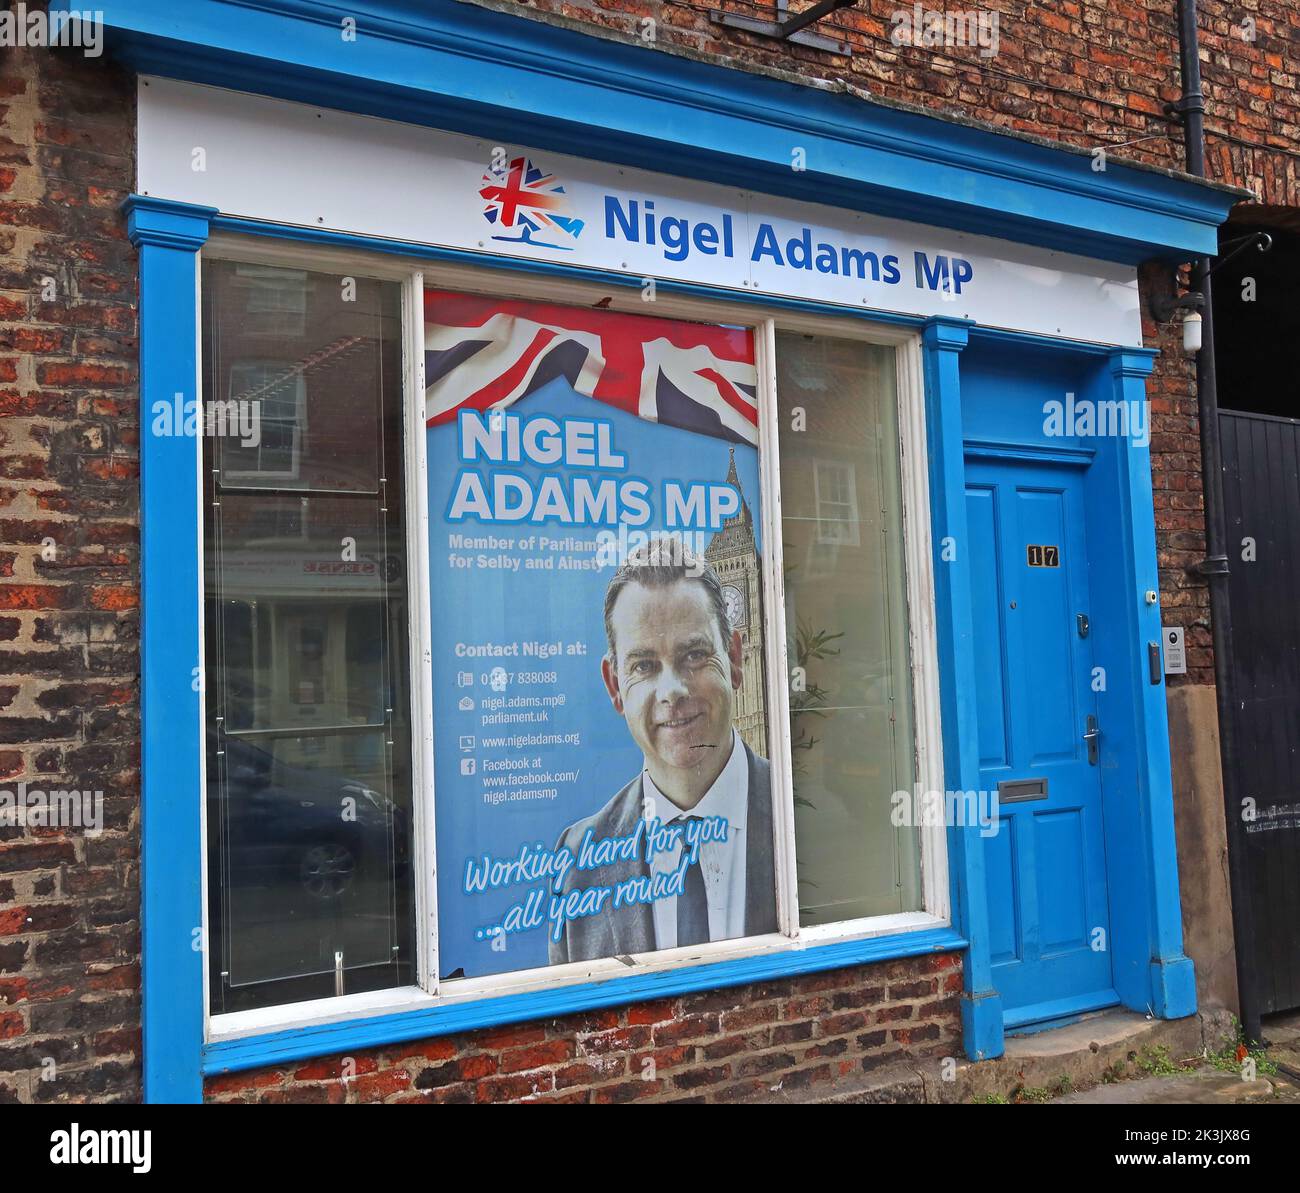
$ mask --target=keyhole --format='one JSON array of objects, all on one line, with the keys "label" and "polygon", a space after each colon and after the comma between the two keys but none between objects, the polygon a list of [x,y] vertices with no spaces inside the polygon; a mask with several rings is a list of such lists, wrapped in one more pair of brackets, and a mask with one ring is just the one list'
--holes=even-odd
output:
[{"label": "keyhole", "polygon": [[1017,602],[1013,600],[1010,603],[1010,608],[1014,610],[1017,606]]}]

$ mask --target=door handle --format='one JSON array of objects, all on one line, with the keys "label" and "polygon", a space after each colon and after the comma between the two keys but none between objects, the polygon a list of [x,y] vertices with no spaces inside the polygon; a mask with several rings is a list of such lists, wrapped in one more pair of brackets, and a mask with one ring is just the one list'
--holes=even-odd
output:
[{"label": "door handle", "polygon": [[1086,729],[1082,736],[1083,741],[1087,744],[1088,759],[1089,765],[1097,765],[1099,753],[1099,742],[1101,735],[1096,716],[1089,713],[1086,719]]}]

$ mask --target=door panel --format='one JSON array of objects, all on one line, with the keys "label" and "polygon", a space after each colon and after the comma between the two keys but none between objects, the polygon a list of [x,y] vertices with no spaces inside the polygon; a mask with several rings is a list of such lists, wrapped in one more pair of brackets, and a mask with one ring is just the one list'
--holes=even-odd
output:
[{"label": "door panel", "polygon": [[1014,876],[1017,863],[1015,820],[1006,820],[1001,825],[998,834],[985,840],[986,881],[990,906],[1010,913],[990,916],[991,959],[995,965],[1019,959],[1021,935],[1017,903],[1014,897],[1016,885]]},{"label": "door panel", "polygon": [[[976,586],[972,595],[976,625],[998,626],[997,633],[977,634],[974,643],[977,670],[987,690],[982,693],[978,731],[981,766],[1005,765],[1009,762],[1011,720],[1007,689],[1004,683],[1006,646],[998,611],[1001,603],[1000,586],[993,577],[994,582]],[[968,530],[972,538],[972,556],[975,560],[996,558],[998,553],[997,494],[994,489],[969,486],[968,491]]]},{"label": "door panel", "polygon": [[1112,985],[1099,763],[1090,760],[1084,734],[1097,710],[1093,684],[1091,637],[1081,633],[1079,615],[1089,613],[1082,470],[1015,459],[981,459],[967,461],[968,525],[972,543],[975,652],[980,681],[977,693],[982,789],[998,793],[999,783],[1038,780],[1043,793],[1015,803],[1000,795],[998,836],[986,842],[994,982],[1003,998],[1008,1027],[1117,1002]]},{"label": "door panel", "polygon": [[1088,946],[1088,927],[1085,903],[1087,876],[1084,861],[1087,838],[1086,826],[1079,809],[1069,809],[1059,812],[1042,812],[1035,816],[1034,829],[1039,855],[1039,905],[1041,910],[1040,949],[1044,955]]},{"label": "door panel", "polygon": [[1018,527],[1023,545],[1019,561],[1012,552],[1010,564],[1018,570],[1018,616],[1011,620],[1019,635],[1018,663],[1023,690],[1034,695],[1028,703],[1028,761],[1036,763],[1077,758],[1079,740],[1071,644],[1061,629],[1072,622],[1068,566],[1050,566],[1029,566],[1025,554],[1030,546],[1046,548],[1063,546],[1065,538],[1064,494],[1016,487],[1014,493],[1013,525]]}]

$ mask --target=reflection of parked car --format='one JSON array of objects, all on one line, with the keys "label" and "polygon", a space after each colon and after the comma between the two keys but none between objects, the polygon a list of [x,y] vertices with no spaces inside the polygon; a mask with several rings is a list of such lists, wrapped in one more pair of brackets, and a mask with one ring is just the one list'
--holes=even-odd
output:
[{"label": "reflection of parked car", "polygon": [[225,784],[214,782],[209,787],[209,819],[223,833],[229,872],[226,879],[234,889],[276,891],[287,897],[298,892],[312,900],[331,901],[361,894],[357,886],[368,883],[378,898],[386,899],[390,864],[406,849],[403,813],[386,795],[362,783],[327,771],[298,767],[277,761],[270,753],[245,739],[229,735],[225,741]]}]

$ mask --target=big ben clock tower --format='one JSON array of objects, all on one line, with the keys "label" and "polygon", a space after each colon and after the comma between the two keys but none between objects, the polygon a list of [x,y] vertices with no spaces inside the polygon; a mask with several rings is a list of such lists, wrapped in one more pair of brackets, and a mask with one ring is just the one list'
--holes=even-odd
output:
[{"label": "big ben clock tower", "polygon": [[765,680],[763,662],[763,625],[761,591],[760,557],[756,548],[752,515],[739,481],[732,447],[726,481],[740,494],[740,509],[733,517],[726,519],[707,547],[705,557],[717,574],[722,584],[727,618],[731,628],[740,632],[743,681],[737,695],[734,723],[742,738],[757,755],[768,757]]}]

